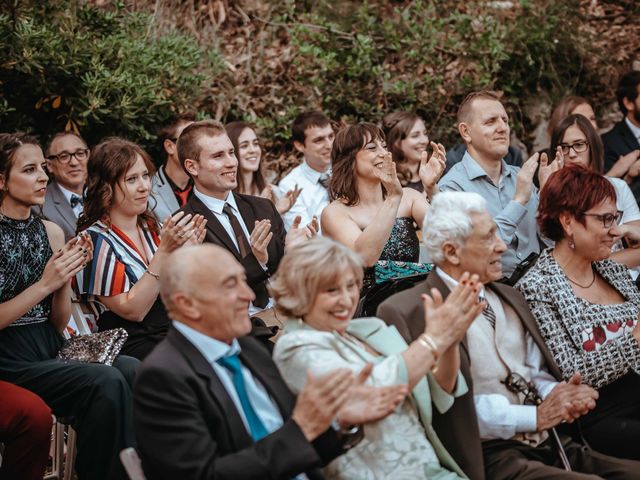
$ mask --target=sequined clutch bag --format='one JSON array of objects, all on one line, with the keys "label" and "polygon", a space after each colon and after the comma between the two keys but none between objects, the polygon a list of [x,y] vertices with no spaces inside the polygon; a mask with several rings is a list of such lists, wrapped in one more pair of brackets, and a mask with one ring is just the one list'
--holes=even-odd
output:
[{"label": "sequined clutch bag", "polygon": [[98,363],[107,365],[111,365],[127,340],[128,334],[123,328],[115,328],[117,329],[108,330],[87,335],[76,336],[66,341],[62,348],[58,353],[57,357],[66,361],[76,361],[90,363]]}]

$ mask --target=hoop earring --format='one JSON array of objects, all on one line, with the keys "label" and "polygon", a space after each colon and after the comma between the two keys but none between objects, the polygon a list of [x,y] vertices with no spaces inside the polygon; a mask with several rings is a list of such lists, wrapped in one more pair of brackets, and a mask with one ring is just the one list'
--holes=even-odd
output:
[{"label": "hoop earring", "polygon": [[569,238],[568,244],[570,249],[574,250],[575,248],[575,244],[572,234]]}]

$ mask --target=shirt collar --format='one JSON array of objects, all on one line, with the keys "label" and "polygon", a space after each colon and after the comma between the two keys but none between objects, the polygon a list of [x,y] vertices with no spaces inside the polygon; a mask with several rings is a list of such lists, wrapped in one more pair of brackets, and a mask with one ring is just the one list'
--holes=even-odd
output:
[{"label": "shirt collar", "polygon": [[[440,277],[448,288],[452,290],[457,286],[459,282],[441,269],[440,267],[436,267],[435,271]],[[482,286],[478,295],[483,298],[486,298],[484,286]]]},{"label": "shirt collar", "polygon": [[[485,176],[488,177],[487,173],[480,165],[470,154],[467,149],[462,159],[462,163],[467,173],[468,178],[471,180]],[[501,162],[501,177],[511,175],[511,170],[507,168],[506,161],[505,163],[504,158]]]},{"label": "shirt collar", "polygon": [[318,183],[321,176],[325,173],[331,175],[331,170],[330,168],[323,172],[319,172],[310,167],[304,159],[300,166],[301,173],[306,177],[313,183]]},{"label": "shirt collar", "polygon": [[625,121],[627,125],[631,131],[638,141],[640,144],[640,127],[637,126],[632,123],[629,119],[630,118],[625,118]]},{"label": "shirt collar", "polygon": [[201,192],[194,186],[193,190],[193,194],[203,202],[208,209],[219,215],[222,215],[225,203],[228,203],[234,210],[234,211],[238,212],[237,205],[234,196],[231,192],[228,192],[226,200],[221,200],[214,197],[209,196]]},{"label": "shirt collar", "polygon": [[82,199],[82,195],[79,195],[73,192],[72,192],[64,187],[59,183],[57,183],[57,187],[58,186],[68,202],[70,203],[72,195],[73,196],[77,196]]},{"label": "shirt collar", "polygon": [[230,345],[202,333],[178,321],[174,320],[173,325],[181,334],[186,337],[211,365],[222,357],[240,354],[241,348],[236,338]]}]

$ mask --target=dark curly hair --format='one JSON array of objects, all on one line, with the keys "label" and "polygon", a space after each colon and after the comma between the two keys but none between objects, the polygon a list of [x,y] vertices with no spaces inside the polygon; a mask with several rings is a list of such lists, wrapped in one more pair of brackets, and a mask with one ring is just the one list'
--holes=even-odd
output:
[{"label": "dark curly hair", "polygon": [[[0,177],[4,179],[5,189],[9,180],[14,158],[17,151],[20,147],[26,144],[34,145],[39,147],[40,145],[36,137],[24,132],[17,132],[15,133],[0,133]],[[2,203],[4,196],[4,191],[0,190],[0,204]]]},{"label": "dark curly hair", "polygon": [[[141,147],[134,143],[118,137],[110,137],[105,139],[94,148],[87,164],[88,174],[84,210],[78,220],[77,232],[81,232],[100,220],[110,225],[109,214],[114,202],[114,190],[119,187],[118,182],[135,163],[138,155],[142,158],[151,176],[156,171],[150,157]],[[159,227],[155,219],[148,209],[144,213],[138,216],[138,225],[143,226],[148,226],[159,234]],[[154,200],[150,196],[150,201]]]}]

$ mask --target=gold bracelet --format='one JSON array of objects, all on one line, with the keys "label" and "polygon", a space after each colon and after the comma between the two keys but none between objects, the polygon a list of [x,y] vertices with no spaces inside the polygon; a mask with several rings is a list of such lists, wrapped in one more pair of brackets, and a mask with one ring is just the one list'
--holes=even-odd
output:
[{"label": "gold bracelet", "polygon": [[439,357],[438,348],[436,343],[432,337],[428,333],[424,333],[418,338],[418,342],[425,347],[430,350],[434,360],[434,363],[430,371],[435,374],[438,369],[438,363]]},{"label": "gold bracelet", "polygon": [[151,271],[152,270],[146,269],[144,273],[146,273],[153,277],[157,280],[159,281],[160,279],[160,275]]}]

